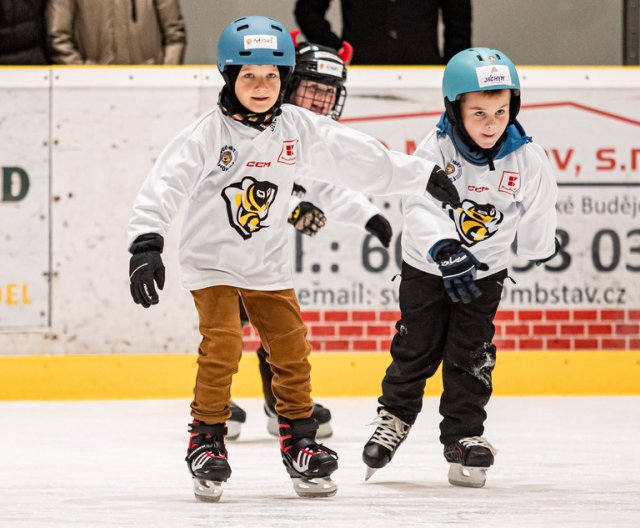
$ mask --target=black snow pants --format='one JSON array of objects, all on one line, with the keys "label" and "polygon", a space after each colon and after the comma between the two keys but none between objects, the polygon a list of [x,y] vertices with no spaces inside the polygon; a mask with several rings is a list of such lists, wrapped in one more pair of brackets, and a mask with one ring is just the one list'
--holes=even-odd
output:
[{"label": "black snow pants", "polygon": [[493,322],[501,297],[503,282],[507,275],[506,269],[476,282],[483,295],[467,304],[451,302],[444,288],[441,277],[423,272],[403,262],[399,297],[401,318],[396,324],[397,331],[391,345],[392,362],[388,368],[382,383],[382,395],[378,400],[382,407],[409,424],[413,424],[421,410],[426,380],[434,375],[439,365],[443,362],[443,391],[440,401],[440,413],[443,417],[440,426],[440,441],[445,445],[465,437],[483,435],[486,416],[485,407],[492,393],[492,372],[495,365],[496,349],[492,342],[495,331]]}]

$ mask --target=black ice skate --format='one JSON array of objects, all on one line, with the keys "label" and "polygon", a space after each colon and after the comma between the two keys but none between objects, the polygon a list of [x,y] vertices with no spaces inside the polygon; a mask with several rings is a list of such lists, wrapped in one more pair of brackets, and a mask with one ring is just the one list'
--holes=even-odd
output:
[{"label": "black ice skate", "polygon": [[484,486],[486,479],[486,471],[494,462],[494,457],[498,451],[483,437],[467,437],[445,446],[444,451],[445,459],[450,463],[450,467],[448,477],[450,484],[459,486],[479,488]]},{"label": "black ice skate", "polygon": [[227,431],[226,440],[232,441],[238,439],[241,432],[242,424],[246,422],[246,418],[247,416],[245,411],[235,403],[232,400],[230,403],[231,413],[231,417],[227,421]]},{"label": "black ice skate", "polygon": [[[316,438],[329,438],[333,433],[331,425],[331,413],[329,409],[320,404],[315,403],[313,409],[313,414],[312,416],[318,424],[318,429],[316,432]],[[267,423],[267,431],[274,436],[279,437],[279,431],[278,416],[276,413],[274,408],[267,402],[264,403],[264,411],[268,418]]]},{"label": "black ice skate", "polygon": [[231,469],[228,463],[224,440],[227,430],[224,424],[207,425],[195,420],[189,425],[190,439],[186,460],[190,471],[193,477],[195,499],[208,502],[218,502],[222,494],[222,488],[221,483],[227,480],[231,474]]},{"label": "black ice skate", "polygon": [[370,425],[377,425],[376,430],[364,447],[362,457],[367,467],[365,478],[367,480],[379,469],[387,465],[392,459],[396,451],[400,445],[406,438],[412,426],[408,424],[384,409],[380,409],[378,415]]},{"label": "black ice skate", "polygon": [[315,443],[315,436],[318,425],[313,418],[297,420],[288,420],[279,416],[279,430],[281,453],[284,465],[292,479],[294,489],[300,497],[331,497],[337,493],[337,485],[331,480],[330,476],[338,467],[338,457],[335,452],[321,444]]}]

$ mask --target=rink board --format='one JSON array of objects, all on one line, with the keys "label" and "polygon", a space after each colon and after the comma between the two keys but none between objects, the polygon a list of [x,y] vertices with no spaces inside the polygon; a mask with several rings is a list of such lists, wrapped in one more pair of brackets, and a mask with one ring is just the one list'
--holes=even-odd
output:
[{"label": "rink board", "polygon": [[[191,396],[196,372],[196,355],[163,354],[159,355],[104,355],[26,356],[0,357],[0,400],[66,400],[164,398],[187,398]],[[640,395],[640,351],[586,351],[582,352],[503,352],[499,354],[494,375],[494,394],[511,396],[554,395]],[[390,359],[387,353],[336,353],[311,355],[313,395],[325,397],[377,396],[380,391],[380,383]],[[261,386],[255,353],[245,353],[233,382],[233,397],[261,397]],[[428,383],[425,394],[438,395],[443,390],[439,371]]]}]

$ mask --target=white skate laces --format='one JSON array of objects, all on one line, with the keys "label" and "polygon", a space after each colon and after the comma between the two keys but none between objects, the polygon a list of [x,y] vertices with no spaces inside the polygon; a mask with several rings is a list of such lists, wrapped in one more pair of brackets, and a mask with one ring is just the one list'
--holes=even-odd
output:
[{"label": "white skate laces", "polygon": [[372,422],[366,425],[376,425],[377,427],[369,442],[374,442],[384,447],[393,453],[397,447],[405,438],[411,426],[384,409],[381,409],[377,417]]},{"label": "white skate laces", "polygon": [[494,456],[498,453],[497,449],[485,438],[476,436],[474,437],[469,437],[460,439],[458,443],[462,444],[465,448],[469,448],[475,446],[480,446],[489,449]]}]

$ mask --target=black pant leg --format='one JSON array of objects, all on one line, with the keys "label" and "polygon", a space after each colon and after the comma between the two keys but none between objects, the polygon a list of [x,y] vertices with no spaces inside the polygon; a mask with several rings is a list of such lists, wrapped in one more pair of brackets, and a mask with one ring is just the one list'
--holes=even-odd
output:
[{"label": "black pant leg", "polygon": [[426,380],[435,373],[441,361],[449,323],[449,307],[448,298],[443,286],[441,277],[425,273],[403,262],[399,298],[401,318],[396,324],[397,332],[393,338],[390,351],[392,359],[382,382],[382,395],[378,401],[387,410],[409,424],[413,424],[421,410]]},{"label": "black pant leg", "polygon": [[448,336],[444,350],[443,377],[444,390],[440,402],[440,412],[443,417],[440,427],[441,433],[440,440],[445,445],[463,437],[483,435],[486,416],[485,407],[492,395],[492,372],[495,365],[496,349],[492,342],[495,331],[493,321],[501,298],[503,282],[507,274],[506,270],[475,282],[483,294],[469,304],[451,303],[451,311]]}]

